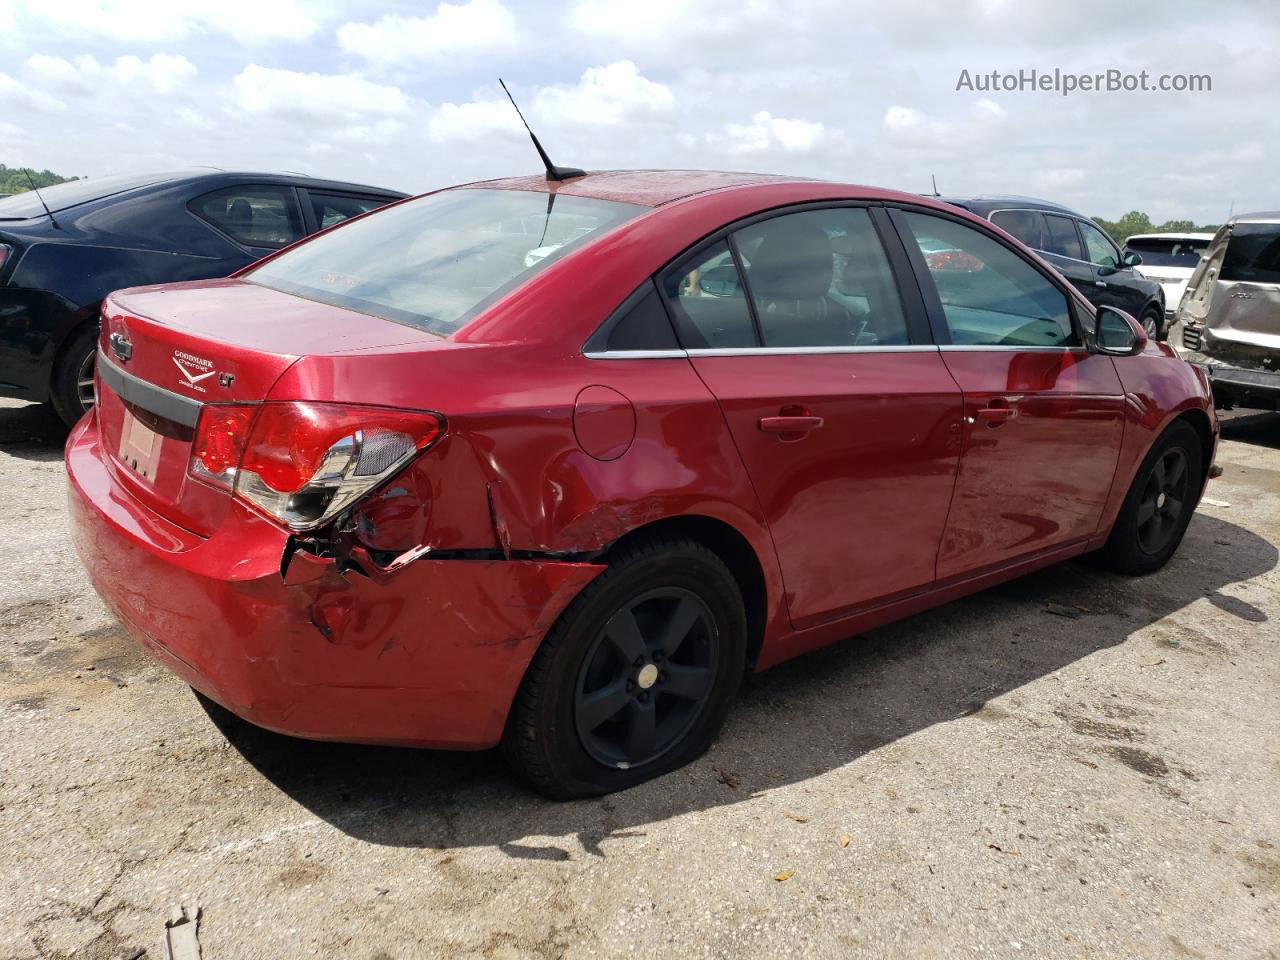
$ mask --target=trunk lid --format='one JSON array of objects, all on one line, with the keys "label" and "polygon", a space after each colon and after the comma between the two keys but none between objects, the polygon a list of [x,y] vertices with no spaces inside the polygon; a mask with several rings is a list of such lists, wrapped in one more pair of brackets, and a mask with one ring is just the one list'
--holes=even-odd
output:
[{"label": "trunk lid", "polygon": [[197,418],[205,404],[263,402],[280,376],[303,355],[329,355],[440,340],[432,334],[238,280],[219,280],[136,288],[111,294],[103,303],[100,349],[98,420],[105,455],[119,482],[160,515],[195,533],[207,537],[219,526],[230,504],[230,491],[194,479],[188,472]]}]

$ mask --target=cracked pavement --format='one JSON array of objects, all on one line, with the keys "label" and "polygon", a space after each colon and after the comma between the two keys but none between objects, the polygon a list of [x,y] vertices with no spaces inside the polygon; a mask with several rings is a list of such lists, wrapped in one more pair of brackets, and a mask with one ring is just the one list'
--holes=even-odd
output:
[{"label": "cracked pavement", "polygon": [[7,548],[0,593],[0,958],[160,956],[164,921],[176,904],[201,904],[200,936],[206,960],[335,956],[355,958],[667,956],[1030,957],[1280,958],[1280,574],[1280,415],[1243,414],[1226,423],[1219,461],[1227,468],[1198,514],[1174,562],[1158,575],[1130,581],[1072,562],[862,636],[750,679],[719,743],[699,762],[660,780],[609,798],[556,805],[531,794],[492,753],[454,754],[294,741],[250,727],[201,701],[124,637],[90,589],[67,542],[59,431],[44,409],[0,400],[0,527]]}]

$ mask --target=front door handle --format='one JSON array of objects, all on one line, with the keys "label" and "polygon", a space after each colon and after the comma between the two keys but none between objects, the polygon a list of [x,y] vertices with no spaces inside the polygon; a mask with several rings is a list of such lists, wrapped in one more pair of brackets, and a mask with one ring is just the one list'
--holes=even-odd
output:
[{"label": "front door handle", "polygon": [[804,433],[820,428],[824,425],[824,418],[817,416],[781,415],[761,418],[758,423],[759,429],[764,432],[779,433]]}]

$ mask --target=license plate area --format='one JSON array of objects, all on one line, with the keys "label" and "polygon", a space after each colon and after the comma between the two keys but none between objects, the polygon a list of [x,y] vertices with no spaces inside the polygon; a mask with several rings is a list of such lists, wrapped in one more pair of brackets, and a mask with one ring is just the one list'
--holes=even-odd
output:
[{"label": "license plate area", "polygon": [[126,406],[121,427],[121,436],[117,459],[135,475],[151,484],[155,483],[157,471],[160,461],[163,437],[135,415]]}]

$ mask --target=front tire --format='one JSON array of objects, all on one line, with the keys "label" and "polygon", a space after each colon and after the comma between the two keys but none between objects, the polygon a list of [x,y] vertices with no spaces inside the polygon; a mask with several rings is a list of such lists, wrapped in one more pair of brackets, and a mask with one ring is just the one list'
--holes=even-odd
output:
[{"label": "front tire", "polygon": [[744,673],[747,632],[743,601],[734,577],[716,554],[697,542],[681,538],[658,538],[622,548],[606,569],[566,608],[536,653],[513,703],[502,745],[508,761],[539,791],[557,800],[596,795],[622,790],[679,768],[705,752],[721,728]]},{"label": "front tire", "polygon": [[1151,308],[1144,312],[1140,319],[1140,323],[1144,330],[1149,340],[1156,341],[1163,340],[1162,321],[1162,316],[1158,310]]},{"label": "front tire", "polygon": [[1142,575],[1154,572],[1164,566],[1180,544],[1194,511],[1194,506],[1204,480],[1203,454],[1197,432],[1184,421],[1175,421],[1154,444],[1138,470],[1107,541],[1097,557],[1104,565],[1115,571],[1131,575]]},{"label": "front tire", "polygon": [[56,412],[67,427],[73,426],[96,402],[94,387],[94,368],[99,330],[95,323],[75,334],[60,355],[55,365],[51,387],[51,400]]}]

